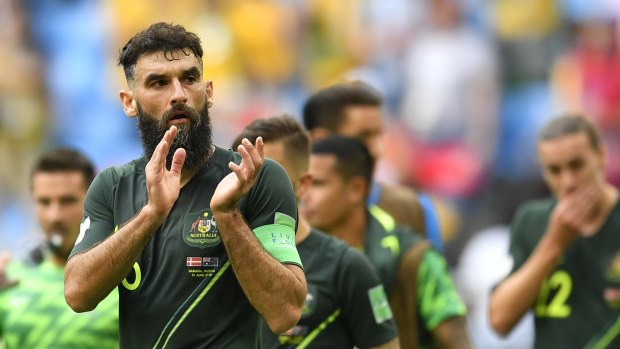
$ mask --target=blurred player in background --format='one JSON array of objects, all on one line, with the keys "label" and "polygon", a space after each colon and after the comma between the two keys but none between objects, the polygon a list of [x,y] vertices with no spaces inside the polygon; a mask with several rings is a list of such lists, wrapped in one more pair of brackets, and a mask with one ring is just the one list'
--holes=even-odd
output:
[{"label": "blurred player in background", "polygon": [[[278,336],[267,330],[263,330],[263,343],[266,348],[333,348],[399,348],[396,328],[383,286],[374,268],[362,253],[352,248],[347,244],[311,227],[301,214],[295,240],[304,268],[308,285],[308,293],[301,319],[294,328]],[[310,152],[310,138],[303,126],[290,116],[283,115],[254,121],[244,129],[234,142],[232,148],[236,149],[245,137],[253,143],[259,137],[263,138],[265,156],[277,161],[285,168],[293,184],[298,202],[311,184],[312,179],[308,172]]]},{"label": "blurred player in background", "polygon": [[619,327],[620,321],[620,209],[618,202],[618,190],[605,179],[604,172],[606,153],[600,135],[591,122],[581,115],[557,117],[548,122],[538,135],[538,155],[544,179],[554,196],[523,205],[517,213],[512,224],[510,250],[513,260],[512,272],[492,291],[489,308],[491,325],[499,334],[508,334],[529,309],[535,312],[535,348],[620,348]]},{"label": "blurred player in background", "polygon": [[118,348],[118,295],[116,291],[111,293],[93,312],[80,314],[75,313],[66,303],[64,297],[64,271],[68,257],[78,236],[83,215],[83,203],[89,186],[96,174],[92,163],[80,153],[72,149],[61,148],[44,153],[35,163],[32,169],[30,180],[31,193],[35,208],[35,213],[46,239],[47,245],[43,255],[43,261],[36,266],[18,262],[8,264],[7,254],[0,258],[0,283],[4,282],[3,288],[0,292],[0,337],[4,348],[35,348],[39,349],[54,348]]},{"label": "blurred player in background", "polygon": [[302,198],[302,212],[311,225],[347,242],[353,247],[363,250],[378,272],[388,295],[397,325],[402,348],[430,347],[451,348],[471,348],[464,317],[466,309],[455,289],[444,259],[436,249],[432,248],[429,242],[406,227],[394,223],[390,216],[372,214],[366,203],[372,184],[373,158],[363,143],[355,139],[341,136],[331,136],[313,143],[310,161],[310,173],[313,183]]}]

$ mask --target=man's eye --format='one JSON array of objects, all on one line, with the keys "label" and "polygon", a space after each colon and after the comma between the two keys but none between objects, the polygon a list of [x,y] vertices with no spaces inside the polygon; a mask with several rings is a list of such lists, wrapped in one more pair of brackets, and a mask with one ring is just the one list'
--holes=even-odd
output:
[{"label": "man's eye", "polygon": [[50,204],[50,200],[44,199],[41,199],[37,200],[38,205],[43,206],[49,206]]}]

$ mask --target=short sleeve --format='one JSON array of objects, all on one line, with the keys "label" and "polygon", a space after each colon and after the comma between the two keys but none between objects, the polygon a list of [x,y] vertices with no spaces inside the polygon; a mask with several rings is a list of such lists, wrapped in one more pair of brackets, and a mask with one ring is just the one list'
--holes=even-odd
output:
[{"label": "short sleeve", "polygon": [[98,175],[90,186],[85,199],[84,208],[84,216],[80,227],[80,231],[74,247],[70,256],[89,250],[112,234],[114,230],[113,221],[113,203],[114,175],[112,169],[107,169]]},{"label": "short sleeve", "polygon": [[397,331],[387,296],[376,272],[366,257],[359,252],[351,248],[347,248],[339,262],[341,266],[337,279],[338,285],[339,302],[342,306],[343,321],[346,328],[354,342],[355,346],[362,349],[377,346],[387,342],[397,337]]},{"label": "short sleeve", "polygon": [[284,264],[294,264],[302,267],[301,261],[295,245],[295,236],[298,216],[296,199],[290,179],[283,168],[273,160],[265,159],[261,172],[253,188],[242,201],[240,205],[248,224],[263,247],[273,258]]},{"label": "short sleeve", "polygon": [[455,288],[447,267],[445,259],[434,249],[429,249],[425,253],[420,264],[418,272],[418,293],[417,295],[420,313],[424,327],[430,331],[446,320],[453,317],[466,315],[466,308]]}]

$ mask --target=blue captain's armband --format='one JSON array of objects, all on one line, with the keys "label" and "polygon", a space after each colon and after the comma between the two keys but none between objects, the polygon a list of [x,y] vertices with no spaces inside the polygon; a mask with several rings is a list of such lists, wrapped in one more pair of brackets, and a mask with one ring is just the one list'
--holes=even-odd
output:
[{"label": "blue captain's armband", "polygon": [[295,264],[302,267],[301,259],[296,248],[295,239],[295,220],[289,216],[277,212],[274,224],[266,225],[258,227],[253,230],[254,234],[257,238],[263,247],[273,258],[282,263],[289,264]]}]

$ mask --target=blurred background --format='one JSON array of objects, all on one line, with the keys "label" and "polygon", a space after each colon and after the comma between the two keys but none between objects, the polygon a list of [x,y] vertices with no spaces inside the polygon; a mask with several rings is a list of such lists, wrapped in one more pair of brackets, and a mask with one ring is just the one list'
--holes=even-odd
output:
[{"label": "blurred background", "polygon": [[75,146],[92,158],[100,171],[142,155],[135,121],[124,116],[118,100],[118,91],[126,86],[122,71],[115,63],[119,50],[129,38],[155,21],[175,22],[202,36],[206,79],[214,80],[215,104],[212,112],[215,144],[226,147],[246,123],[254,119],[288,111],[298,117],[307,95],[332,83],[348,79],[366,80],[385,96],[384,157],[380,163],[378,177],[384,181],[405,183],[427,192],[441,204],[442,225],[452,233],[445,254],[462,295],[470,307],[470,327],[478,347],[528,347],[528,335],[502,342],[486,330],[483,309],[489,287],[509,271],[507,227],[518,204],[547,194],[536,163],[535,140],[539,127],[555,114],[580,111],[602,128],[608,152],[607,178],[620,185],[620,28],[620,1],[614,0],[133,0],[0,0],[0,112],[0,250],[9,249],[18,257],[41,241],[28,195],[29,166],[41,150],[60,145]]}]

